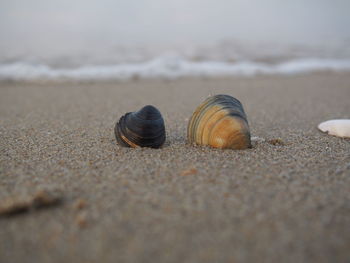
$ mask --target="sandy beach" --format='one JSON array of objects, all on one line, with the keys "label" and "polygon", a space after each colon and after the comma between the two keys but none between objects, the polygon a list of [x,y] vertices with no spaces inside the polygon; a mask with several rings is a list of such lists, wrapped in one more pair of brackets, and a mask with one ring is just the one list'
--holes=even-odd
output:
[{"label": "sandy beach", "polygon": [[[59,197],[61,202],[38,209],[32,207],[20,213],[0,216],[0,263],[33,262],[171,262],[175,263],[196,262],[350,262],[350,140],[329,136],[318,131],[316,126],[322,121],[339,118],[350,118],[350,73],[326,73],[291,76],[266,76],[207,79],[193,78],[173,80],[135,80],[126,82],[66,83],[0,83],[0,208],[5,202],[26,202],[42,190]],[[186,129],[188,120],[196,107],[208,96],[221,93],[232,95],[241,101],[246,111],[254,140],[252,149],[236,151],[186,145]],[[123,148],[117,145],[113,131],[115,123],[122,114],[139,109],[148,103],[155,106],[162,112],[166,125],[167,139],[163,149]]]}]

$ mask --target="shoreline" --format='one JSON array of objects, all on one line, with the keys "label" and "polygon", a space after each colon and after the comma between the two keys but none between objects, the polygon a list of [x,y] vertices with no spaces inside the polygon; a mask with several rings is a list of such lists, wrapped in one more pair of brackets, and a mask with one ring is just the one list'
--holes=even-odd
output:
[{"label": "shoreline", "polygon": [[288,74],[264,74],[258,73],[255,75],[235,75],[202,76],[182,76],[174,78],[160,77],[150,77],[144,78],[140,77],[136,77],[128,79],[115,79],[111,78],[101,79],[85,79],[77,80],[64,78],[60,79],[42,79],[22,80],[4,79],[0,79],[0,88],[1,88],[7,85],[42,85],[44,86],[53,84],[68,85],[81,84],[85,85],[104,84],[124,84],[142,82],[158,82],[165,83],[163,82],[194,81],[207,81],[205,80],[213,81],[228,80],[226,81],[246,80],[248,81],[254,79],[258,80],[259,79],[264,80],[262,79],[296,78],[306,76],[337,76],[341,77],[344,76],[348,76],[350,72],[346,71],[342,71],[322,70],[323,71],[306,72],[302,73]]},{"label": "shoreline", "polygon": [[126,80],[156,78],[167,79],[176,79],[184,77],[230,77],[239,76],[278,75],[294,75],[328,71],[335,72],[350,72],[350,59],[312,58],[298,58],[277,63],[265,63],[256,61],[244,60],[239,60],[232,62],[216,60],[200,61],[193,61],[177,56],[160,56],[145,62],[104,65],[84,65],[73,68],[57,68],[44,64],[32,64],[24,62],[20,62],[7,64],[0,64],[0,79],[18,81],[25,80],[61,80],[84,81],[107,80]]}]

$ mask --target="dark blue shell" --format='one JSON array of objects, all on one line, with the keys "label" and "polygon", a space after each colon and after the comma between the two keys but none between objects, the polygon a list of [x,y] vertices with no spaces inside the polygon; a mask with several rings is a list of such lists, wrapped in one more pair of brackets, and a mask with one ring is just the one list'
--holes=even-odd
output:
[{"label": "dark blue shell", "polygon": [[158,109],[151,105],[147,105],[138,111],[134,112],[127,113],[123,116],[120,119],[116,124],[115,129],[115,135],[118,143],[123,146],[128,147],[134,147],[138,146],[143,147],[159,148],[164,144],[166,137],[164,121]]}]

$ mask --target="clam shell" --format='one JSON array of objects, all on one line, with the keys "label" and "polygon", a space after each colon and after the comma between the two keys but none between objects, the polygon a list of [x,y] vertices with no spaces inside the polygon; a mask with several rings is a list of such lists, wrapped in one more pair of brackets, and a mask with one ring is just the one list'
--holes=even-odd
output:
[{"label": "clam shell", "polygon": [[122,146],[127,147],[146,147],[157,148],[161,147],[164,143],[166,138],[164,121],[158,109],[151,105],[148,105],[136,112],[131,112],[127,113],[119,119],[115,126],[115,134],[117,142]]},{"label": "clam shell", "polygon": [[318,129],[331,135],[344,138],[350,138],[350,119],[336,119],[334,120],[330,120],[323,122],[318,125]]},{"label": "clam shell", "polygon": [[228,95],[223,95],[219,94],[208,98],[201,104],[197,108],[190,119],[187,130],[188,142],[200,145],[208,145],[217,148],[242,149],[251,148],[250,132],[247,118],[242,105],[240,101],[233,97]]}]

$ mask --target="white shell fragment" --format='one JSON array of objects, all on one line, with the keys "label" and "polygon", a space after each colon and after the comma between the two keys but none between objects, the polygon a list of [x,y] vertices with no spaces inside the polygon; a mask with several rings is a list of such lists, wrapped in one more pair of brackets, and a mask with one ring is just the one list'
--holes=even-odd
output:
[{"label": "white shell fragment", "polygon": [[331,120],[323,122],[318,125],[318,129],[331,135],[338,136],[336,137],[350,138],[350,119],[338,119],[334,120]]},{"label": "white shell fragment", "polygon": [[252,136],[251,139],[252,142],[265,142],[265,139],[261,137],[256,136]]}]

